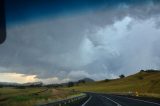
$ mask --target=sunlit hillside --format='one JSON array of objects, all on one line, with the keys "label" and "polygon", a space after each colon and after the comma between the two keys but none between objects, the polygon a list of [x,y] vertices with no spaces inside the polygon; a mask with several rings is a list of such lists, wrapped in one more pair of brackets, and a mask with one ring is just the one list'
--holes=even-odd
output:
[{"label": "sunlit hillside", "polygon": [[130,76],[124,78],[111,80],[107,80],[101,81],[90,83],[83,84],[76,86],[75,86],[69,89],[74,89],[82,91],[86,91],[101,92],[119,92],[124,93],[122,92],[129,93],[127,92],[133,93],[137,92],[141,95],[145,95],[149,96],[160,97],[160,73],[159,71],[155,72],[148,72],[144,71],[146,72],[140,72]]}]

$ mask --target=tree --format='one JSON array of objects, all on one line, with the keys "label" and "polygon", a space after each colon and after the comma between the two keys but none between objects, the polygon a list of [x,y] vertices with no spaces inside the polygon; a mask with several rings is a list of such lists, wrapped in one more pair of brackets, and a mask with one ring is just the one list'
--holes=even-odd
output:
[{"label": "tree", "polygon": [[140,72],[144,72],[144,70],[140,70]]},{"label": "tree", "polygon": [[72,82],[68,82],[68,87],[73,87],[74,85],[74,83]]},{"label": "tree", "polygon": [[78,83],[85,83],[85,80],[79,80]]},{"label": "tree", "polygon": [[109,82],[110,80],[109,79],[105,79],[104,82]]},{"label": "tree", "polygon": [[121,78],[121,79],[125,77],[122,73],[120,76],[119,74],[119,78]]},{"label": "tree", "polygon": [[144,78],[142,76],[138,76],[138,79],[143,80]]}]

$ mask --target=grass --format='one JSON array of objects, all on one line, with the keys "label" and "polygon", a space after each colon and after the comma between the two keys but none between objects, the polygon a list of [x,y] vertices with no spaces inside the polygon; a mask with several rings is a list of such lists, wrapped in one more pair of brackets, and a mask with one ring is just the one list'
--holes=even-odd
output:
[{"label": "grass", "polygon": [[84,92],[89,91],[97,92],[114,93],[125,93],[123,94],[130,92],[137,92],[142,96],[146,96],[159,97],[160,99],[160,72],[139,72],[139,73],[120,79],[108,80],[100,81],[89,83],[83,84],[69,88],[65,88],[68,89],[73,89]]},{"label": "grass", "polygon": [[0,88],[0,106],[32,106],[38,104],[45,103],[58,99],[62,99],[66,98],[70,96],[76,95],[78,93],[69,90],[59,89],[55,89],[51,88],[46,91],[41,93],[37,93],[37,92],[45,90],[46,88],[41,87],[39,88],[30,88],[20,89],[8,87],[4,87],[6,88]]},{"label": "grass", "polygon": [[147,96],[156,97],[160,98],[160,72],[139,72],[139,73],[120,79],[108,80],[93,82],[82,84],[77,85],[73,87],[67,88],[56,89],[50,88],[44,92],[38,93],[37,92],[43,91],[47,88],[43,87],[31,88],[27,88],[23,89],[15,88],[8,87],[0,88],[0,106],[31,106],[33,105],[45,103],[59,99],[64,99],[73,96],[75,96],[79,93],[77,92],[73,92],[76,90],[83,92],[89,91],[89,92],[93,91],[94,92],[113,93],[129,94],[127,93],[130,92],[137,92],[142,96]]}]

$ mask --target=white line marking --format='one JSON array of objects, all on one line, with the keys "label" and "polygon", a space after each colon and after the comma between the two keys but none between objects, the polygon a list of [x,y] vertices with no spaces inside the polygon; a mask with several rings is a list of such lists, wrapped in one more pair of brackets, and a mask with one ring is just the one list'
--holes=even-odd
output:
[{"label": "white line marking", "polygon": [[111,101],[117,105],[118,106],[123,106],[121,105],[115,101],[107,97],[103,96],[101,96]]},{"label": "white line marking", "polygon": [[156,105],[160,105],[159,103],[152,102],[143,100],[132,98],[120,96],[117,97],[125,98],[133,100],[139,101],[147,103],[155,104]]},{"label": "white line marking", "polygon": [[90,96],[88,100],[84,102],[81,106],[84,106],[91,100],[92,96]]}]

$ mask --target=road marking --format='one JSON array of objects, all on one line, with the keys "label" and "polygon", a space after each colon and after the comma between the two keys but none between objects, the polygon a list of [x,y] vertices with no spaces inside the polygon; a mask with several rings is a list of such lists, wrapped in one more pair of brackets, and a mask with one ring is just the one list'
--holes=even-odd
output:
[{"label": "road marking", "polygon": [[84,102],[81,106],[84,106],[91,100],[92,96],[90,96],[88,100]]},{"label": "road marking", "polygon": [[132,98],[120,96],[117,97],[120,97],[125,98],[133,100],[141,101],[142,102],[149,103],[157,105],[160,105],[159,103],[152,102],[143,100]]},{"label": "road marking", "polygon": [[103,96],[101,96],[111,101],[117,105],[118,106],[123,106],[121,105],[115,101],[107,97]]}]

